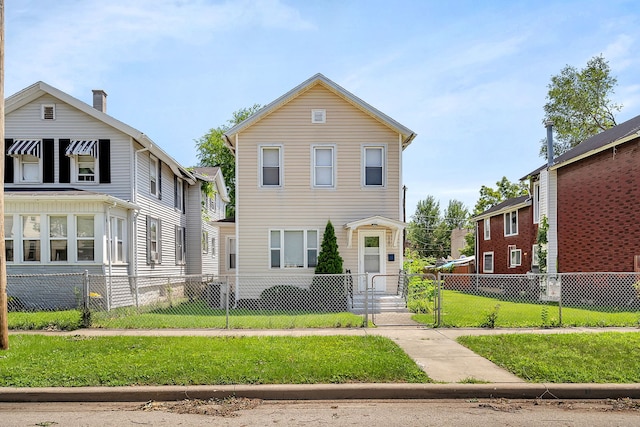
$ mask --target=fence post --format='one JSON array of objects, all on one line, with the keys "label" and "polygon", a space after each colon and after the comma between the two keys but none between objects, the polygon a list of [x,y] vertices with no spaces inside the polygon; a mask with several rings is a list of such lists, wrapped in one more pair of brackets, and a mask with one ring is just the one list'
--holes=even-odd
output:
[{"label": "fence post", "polygon": [[[559,321],[559,326],[562,326],[562,304],[563,288],[562,290],[563,284],[561,279],[560,281],[559,292],[560,294],[558,299]],[[556,277],[560,277],[559,275]]]},{"label": "fence post", "polygon": [[89,281],[89,271],[85,269],[83,277],[83,295],[82,318],[82,323],[83,327],[87,328],[91,326],[90,314],[89,305],[90,296]]},{"label": "fence post", "polygon": [[442,295],[442,273],[438,272],[436,284],[436,290],[437,294],[436,299],[436,322],[435,327],[439,327],[441,323],[441,317]]},{"label": "fence post", "polygon": [[229,285],[229,276],[225,276],[225,315],[226,313],[225,325],[226,329],[230,329],[229,316],[229,296],[230,292]]},{"label": "fence post", "polygon": [[364,281],[365,279],[364,303],[365,323],[365,327],[368,327],[369,318],[368,307],[368,275],[365,274]]}]

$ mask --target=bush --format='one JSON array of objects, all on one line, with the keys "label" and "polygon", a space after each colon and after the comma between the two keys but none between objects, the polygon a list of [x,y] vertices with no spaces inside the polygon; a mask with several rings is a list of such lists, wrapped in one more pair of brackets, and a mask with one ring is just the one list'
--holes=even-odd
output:
[{"label": "bush", "polygon": [[425,314],[431,312],[434,306],[434,301],[436,292],[433,280],[429,280],[418,277],[412,277],[409,281],[408,287],[407,304],[407,308],[412,312]]},{"label": "bush", "polygon": [[260,300],[261,308],[268,310],[309,310],[309,291],[294,286],[278,285],[266,289],[261,293]]}]

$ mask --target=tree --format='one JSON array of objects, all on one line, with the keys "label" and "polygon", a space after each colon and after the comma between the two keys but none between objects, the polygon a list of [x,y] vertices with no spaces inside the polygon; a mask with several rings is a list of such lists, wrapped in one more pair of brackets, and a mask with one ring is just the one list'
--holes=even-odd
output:
[{"label": "tree", "polygon": [[326,225],[315,271],[316,274],[343,274],[343,260],[340,255],[334,228],[330,220],[329,220]]},{"label": "tree", "polygon": [[506,200],[528,194],[528,187],[524,182],[512,183],[504,176],[500,181],[496,182],[496,189],[482,185],[480,191],[480,197],[474,208],[473,215],[476,216],[496,205]]},{"label": "tree", "polygon": [[408,226],[407,238],[410,242],[411,247],[418,252],[421,257],[438,256],[438,249],[435,232],[441,221],[439,203],[430,194],[427,198],[418,202],[416,210]]},{"label": "tree", "polygon": [[227,146],[224,141],[223,134],[232,127],[246,119],[263,107],[259,104],[255,104],[248,108],[243,108],[234,112],[231,119],[224,124],[216,128],[210,129],[210,131],[196,141],[197,156],[200,162],[200,166],[216,166],[221,168],[226,183],[228,187],[230,202],[227,207],[227,216],[232,217],[235,215],[235,156]]},{"label": "tree", "polygon": [[[562,154],[592,136],[617,124],[613,113],[621,110],[621,105],[612,103],[609,99],[618,80],[610,74],[610,69],[607,61],[600,55],[590,59],[584,69],[580,70],[568,65],[563,68],[559,74],[551,77],[551,82],[548,86],[547,103],[543,106],[545,114],[543,124],[549,120],[553,121],[555,133],[554,148],[554,157]],[[546,139],[543,139],[540,152],[543,157],[547,158],[547,150]]]}]

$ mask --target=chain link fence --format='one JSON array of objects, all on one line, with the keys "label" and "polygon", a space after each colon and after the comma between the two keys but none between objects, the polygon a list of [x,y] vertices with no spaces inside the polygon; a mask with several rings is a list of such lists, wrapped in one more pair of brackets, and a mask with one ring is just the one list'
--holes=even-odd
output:
[{"label": "chain link fence", "polygon": [[640,326],[640,273],[564,273],[552,275],[542,274],[510,275],[472,275],[439,273],[438,278],[438,295],[435,307],[435,326],[451,327],[535,327],[578,326]]},{"label": "chain link fence", "polygon": [[80,326],[110,328],[263,328],[356,327],[376,325],[420,325],[440,327],[540,327],[573,326],[640,326],[640,273],[582,273],[509,275],[425,274],[365,275],[351,274],[333,275],[224,276],[107,276],[85,273],[26,275],[7,275],[8,310],[20,313],[76,311]]}]

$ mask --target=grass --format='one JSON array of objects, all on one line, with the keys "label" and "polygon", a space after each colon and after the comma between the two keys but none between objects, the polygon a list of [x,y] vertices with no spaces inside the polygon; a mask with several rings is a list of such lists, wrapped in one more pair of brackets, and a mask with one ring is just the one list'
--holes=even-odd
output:
[{"label": "grass", "polygon": [[9,312],[7,318],[8,328],[15,330],[74,330],[79,329],[82,325],[82,316],[80,311],[76,310],[67,310],[63,311],[20,312]]},{"label": "grass", "polygon": [[[92,314],[92,327],[104,328],[132,329],[157,328],[226,328],[226,317],[224,309],[212,309],[202,302],[185,302],[173,307],[157,308],[143,313],[131,308],[116,309],[109,312],[97,312]],[[282,311],[268,311],[230,310],[229,327],[236,329],[274,329],[363,327],[363,317],[347,312],[329,313]]]},{"label": "grass", "polygon": [[[443,291],[442,302],[441,327],[552,327],[559,326],[559,308],[557,304],[550,303],[541,304],[518,302],[511,300],[492,297],[472,295],[454,291]],[[587,327],[622,326],[638,326],[640,322],[640,311],[630,310],[626,311],[613,308],[608,311],[597,308],[581,308],[562,306],[562,326],[583,326]],[[421,324],[434,325],[434,313],[429,314],[415,314],[412,318]]]},{"label": "grass", "polygon": [[640,383],[640,332],[621,333],[617,332],[599,333],[549,334],[510,334],[487,336],[466,336],[458,338],[458,342],[480,355],[503,367],[519,377],[531,382],[540,383]]},{"label": "grass", "polygon": [[0,353],[0,387],[40,387],[162,385],[283,384],[372,382],[377,383],[399,382],[424,383],[432,380],[390,339],[374,336],[357,337],[337,336],[279,337],[74,337],[34,335],[11,335],[9,351]]}]

